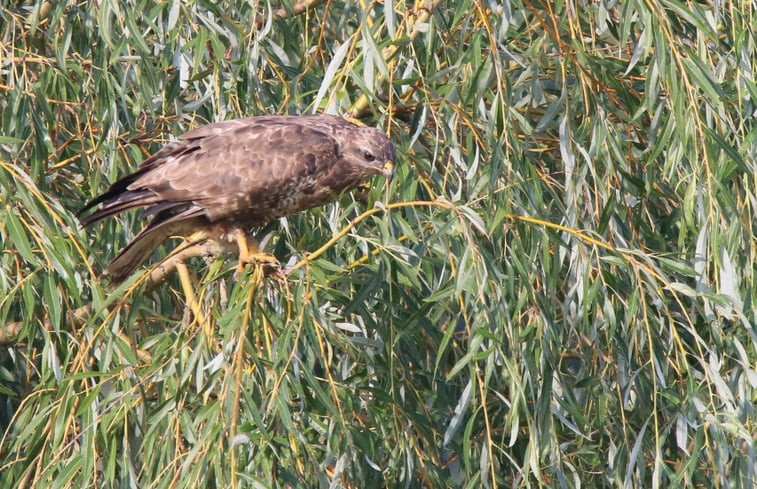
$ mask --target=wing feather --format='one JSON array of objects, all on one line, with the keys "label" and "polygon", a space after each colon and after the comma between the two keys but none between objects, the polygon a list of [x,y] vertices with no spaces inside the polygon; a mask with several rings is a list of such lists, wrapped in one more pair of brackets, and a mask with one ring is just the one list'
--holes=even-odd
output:
[{"label": "wing feather", "polygon": [[258,221],[269,212],[275,201],[293,192],[292,186],[311,175],[326,170],[338,160],[340,152],[339,144],[335,138],[318,127],[301,124],[262,124],[254,118],[255,124],[241,124],[242,120],[223,124],[222,130],[204,127],[189,133],[187,143],[193,146],[192,152],[174,152],[159,165],[141,175],[127,186],[130,191],[148,190],[158,196],[160,201],[190,202],[203,209],[210,220],[215,221],[242,215],[254,216]]}]

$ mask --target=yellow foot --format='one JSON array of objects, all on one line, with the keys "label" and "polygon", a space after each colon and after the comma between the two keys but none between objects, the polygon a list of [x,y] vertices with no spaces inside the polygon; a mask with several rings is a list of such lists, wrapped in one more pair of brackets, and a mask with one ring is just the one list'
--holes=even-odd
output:
[{"label": "yellow foot", "polygon": [[236,274],[241,274],[247,264],[262,264],[274,266],[278,266],[278,260],[273,256],[269,254],[258,251],[257,243],[254,239],[249,241],[247,234],[240,230],[236,230],[234,233],[239,250],[239,259]]},{"label": "yellow foot", "polygon": [[279,262],[273,255],[258,252],[256,253],[252,253],[245,257],[240,256],[236,271],[237,276],[242,273],[247,265],[263,265],[276,268],[279,268]]},{"label": "yellow foot", "polygon": [[275,256],[267,253],[259,252],[251,253],[246,257],[240,257],[240,264],[259,264],[272,265],[277,266],[279,263]]}]

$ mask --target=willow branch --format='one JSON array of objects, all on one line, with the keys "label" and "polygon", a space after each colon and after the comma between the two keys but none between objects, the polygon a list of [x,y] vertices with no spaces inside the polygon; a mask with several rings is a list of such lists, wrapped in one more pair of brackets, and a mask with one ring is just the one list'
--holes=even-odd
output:
[{"label": "willow branch", "polygon": [[[410,32],[408,38],[410,42],[414,41],[422,31],[419,29],[414,29],[416,25],[428,22],[433,12],[443,3],[442,0],[434,0],[421,7],[415,9],[406,13],[406,21],[407,19],[406,31]],[[345,117],[359,119],[366,116],[369,110],[369,96],[363,93],[353,104],[347,112]],[[398,50],[398,42],[383,49],[382,54],[383,59],[388,62],[395,56]],[[379,73],[376,78],[379,83],[387,80]]]}]

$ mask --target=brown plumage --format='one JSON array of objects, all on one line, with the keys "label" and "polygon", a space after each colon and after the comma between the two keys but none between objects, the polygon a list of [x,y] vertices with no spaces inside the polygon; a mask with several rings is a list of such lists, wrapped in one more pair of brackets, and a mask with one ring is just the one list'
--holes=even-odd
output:
[{"label": "brown plumage", "polygon": [[80,215],[97,206],[102,206],[81,221],[85,226],[127,210],[146,207],[141,217],[151,217],[150,221],[103,271],[114,282],[120,282],[149,257],[156,247],[171,236],[201,235],[204,239],[225,239],[234,233],[265,225],[268,221],[333,201],[338,194],[355,187],[368,177],[377,174],[391,175],[395,153],[393,145],[382,132],[374,128],[356,126],[337,116],[319,115],[315,116],[262,116],[209,124],[186,133],[179,140],[168,144],[140,165],[137,171],[115,182],[107,191],[90,202],[80,211]]}]

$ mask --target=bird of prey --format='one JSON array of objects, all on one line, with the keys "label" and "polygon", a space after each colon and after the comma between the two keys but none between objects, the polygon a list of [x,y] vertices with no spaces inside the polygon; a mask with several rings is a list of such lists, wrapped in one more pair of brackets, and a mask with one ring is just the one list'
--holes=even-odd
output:
[{"label": "bird of prey", "polygon": [[384,133],[375,128],[355,125],[339,117],[327,115],[307,116],[261,116],[213,123],[187,132],[176,141],[169,143],[141,164],[135,172],[113,183],[108,190],[85,205],[80,216],[99,205],[100,207],[82,220],[84,226],[131,209],[145,208],[141,218],[150,218],[149,222],[103,271],[113,283],[121,282],[146,260],[159,245],[170,237],[190,237],[196,239],[234,241],[239,245],[240,263],[249,257],[245,238],[251,229],[265,225],[269,221],[333,201],[341,193],[357,186],[367,178],[378,173],[391,178],[395,156],[394,146]]}]

